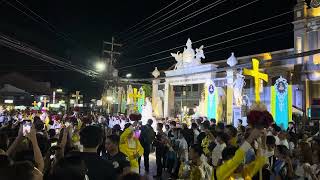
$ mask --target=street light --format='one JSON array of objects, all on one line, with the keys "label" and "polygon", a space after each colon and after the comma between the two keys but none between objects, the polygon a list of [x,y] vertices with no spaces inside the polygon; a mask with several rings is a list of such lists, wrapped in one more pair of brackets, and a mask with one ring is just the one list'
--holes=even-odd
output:
[{"label": "street light", "polygon": [[131,78],[133,76],[131,75],[133,74],[130,73],[126,74],[127,79],[128,78]]},{"label": "street light", "polygon": [[106,64],[103,62],[97,62],[95,65],[97,71],[100,72],[105,71],[106,67]]}]

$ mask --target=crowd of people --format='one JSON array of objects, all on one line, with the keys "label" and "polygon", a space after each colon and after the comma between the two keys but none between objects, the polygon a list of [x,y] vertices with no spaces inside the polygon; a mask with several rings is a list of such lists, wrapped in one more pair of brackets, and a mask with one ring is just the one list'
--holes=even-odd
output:
[{"label": "crowd of people", "polygon": [[[268,112],[253,111],[248,117],[248,127],[243,126],[240,119],[237,127],[218,122],[213,119],[199,118],[191,120],[191,124],[181,123],[167,119],[157,120],[148,120],[147,124],[143,125],[124,116],[105,116],[97,114],[85,115],[78,113],[67,115],[45,112],[41,113],[16,111],[12,112],[3,111],[0,115],[0,180],[109,180],[114,179],[127,180],[150,179],[170,179],[213,180],[238,179],[249,180],[253,179],[262,180],[277,180],[302,179],[315,180],[320,177],[320,137],[316,125],[309,128],[302,128],[293,122],[289,123],[289,129],[283,129],[271,121],[272,117]],[[155,150],[156,160],[156,174],[150,174],[149,156]]]}]

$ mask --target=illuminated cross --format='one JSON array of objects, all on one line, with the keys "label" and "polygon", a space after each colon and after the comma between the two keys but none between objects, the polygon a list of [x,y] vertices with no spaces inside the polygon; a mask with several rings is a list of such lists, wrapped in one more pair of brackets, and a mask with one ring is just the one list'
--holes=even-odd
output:
[{"label": "illuminated cross", "polygon": [[79,103],[80,98],[84,97],[82,96],[84,95],[80,95],[80,91],[76,91],[76,94],[74,94],[71,96],[75,98],[75,105],[78,105]]},{"label": "illuminated cross", "polygon": [[39,106],[37,105],[39,104],[35,101],[31,104],[35,107]]},{"label": "illuminated cross", "polygon": [[46,108],[47,106],[47,102],[48,102],[46,97],[44,97],[42,101],[44,105],[45,106],[42,106]]},{"label": "illuminated cross", "polygon": [[255,98],[256,102],[260,102],[260,81],[261,83],[260,79],[262,79],[264,81],[268,82],[268,75],[263,73],[259,72],[259,60],[254,58],[252,59],[252,63],[253,69],[251,70],[252,69],[247,69],[245,68],[243,72],[244,75],[252,76],[254,78],[255,88]]},{"label": "illuminated cross", "polygon": [[134,88],[133,91],[133,93],[130,93],[129,96],[131,98],[133,98],[134,108],[135,112],[136,111],[138,110],[137,103],[138,98],[142,97],[141,96],[138,92],[137,88]]}]

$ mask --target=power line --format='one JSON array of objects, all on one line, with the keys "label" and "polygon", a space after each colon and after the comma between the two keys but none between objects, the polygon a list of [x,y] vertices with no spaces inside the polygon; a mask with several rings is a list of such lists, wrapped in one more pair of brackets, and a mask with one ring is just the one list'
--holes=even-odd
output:
[{"label": "power line", "polygon": [[144,38],[134,43],[135,44],[137,44],[142,41],[149,38],[161,33],[186,21],[192,18],[197,16],[202,13],[207,11],[227,1],[228,0],[219,0],[217,1],[212,3],[192,13],[185,17],[179,19],[162,27],[157,29],[149,33],[144,35],[143,34]]},{"label": "power line", "polygon": [[199,2],[201,0],[198,0],[194,2],[179,10],[174,13],[155,23],[148,27],[143,29],[142,31],[135,34],[130,38],[127,39],[124,43],[125,43],[131,40],[132,39],[137,39],[133,37],[135,37],[140,34],[141,34],[146,31],[159,24],[172,17],[188,8],[193,5]]},{"label": "power line", "polygon": [[250,2],[236,8],[224,13],[214,17],[202,22],[185,29],[180,31],[167,36],[162,38],[158,40],[153,41],[149,43],[146,43],[140,46],[139,46],[135,48],[140,48],[148,45],[156,43],[169,38],[177,35],[182,33],[199,26],[204,24],[221,17],[225,15],[229,14],[233,12],[248,6],[261,0],[254,0]]},{"label": "power line", "polygon": [[[142,28],[143,28],[155,22],[155,21],[159,21],[158,20],[165,17],[169,14],[173,12],[182,7],[188,3],[192,1],[193,0],[189,0],[187,1],[175,8],[166,13],[155,19],[142,26],[141,27],[136,29],[129,33],[127,34],[129,35],[133,33],[134,33]],[[125,42],[128,38],[128,37],[124,40]]]},{"label": "power line", "polygon": [[127,29],[128,30],[125,30],[117,34],[119,35],[116,36],[119,36],[124,33],[127,32],[132,29],[143,23],[154,16],[158,14],[164,10],[168,8],[180,0],[175,0],[175,1],[166,6],[150,16],[141,21]]},{"label": "power line", "polygon": [[66,63],[64,59],[60,58],[59,59],[49,55],[40,50],[33,47],[27,44],[21,42],[13,38],[4,35],[0,33],[0,45],[7,47],[19,52],[38,59],[60,67],[68,69],[90,76],[97,77],[98,73],[88,68],[83,67],[78,65],[74,65],[70,63]]},{"label": "power line", "polygon": [[[73,43],[82,48],[87,50],[87,51],[92,53],[95,54],[95,52],[86,47],[84,47],[81,45],[75,40],[71,37],[65,33],[57,30],[57,28],[52,24],[43,18],[38,14],[34,11],[32,10],[24,4],[18,0],[15,1],[24,8],[26,9],[38,18],[37,20],[36,18],[35,18],[31,15],[20,9],[18,7],[11,3],[6,0],[3,0],[3,2],[4,2],[10,6],[28,17],[34,21],[40,24],[45,24],[49,31],[53,32],[54,33],[60,37]],[[43,23],[38,20],[39,18],[40,20],[44,22],[45,23]]]},{"label": "power line", "polygon": [[[271,17],[254,22],[249,24],[238,27],[234,29],[230,29],[230,30],[207,37],[193,42],[193,43],[197,43],[203,41],[216,37],[232,32],[248,27],[261,23],[266,21],[280,17],[288,14],[293,12],[294,11],[289,11]],[[155,53],[144,56],[140,58],[138,58],[135,60],[139,60],[147,58],[153,56],[161,54],[165,52],[171,51],[185,46],[183,45],[181,46],[179,46],[165,50]]]},{"label": "power line", "polygon": [[[286,23],[284,24],[283,24],[266,29],[265,29],[248,34],[231,39],[227,40],[217,43],[204,47],[204,49],[207,48],[222,44],[236,40],[246,37],[254,35],[260,33],[270,30],[285,26],[289,24],[292,24],[290,23]],[[130,65],[123,67],[117,68],[120,69],[118,70],[127,68],[131,67],[134,67],[146,64],[148,64],[159,61],[170,58],[172,58],[172,56],[168,56],[166,57],[154,60],[141,63],[137,63],[137,64]]]}]

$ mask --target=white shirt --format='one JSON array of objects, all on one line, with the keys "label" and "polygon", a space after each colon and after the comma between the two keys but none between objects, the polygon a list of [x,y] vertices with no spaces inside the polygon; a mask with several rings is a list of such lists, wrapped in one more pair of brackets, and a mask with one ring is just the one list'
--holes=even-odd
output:
[{"label": "white shirt", "polygon": [[194,144],[197,144],[197,138],[200,133],[196,128],[194,131],[193,129],[194,135]]},{"label": "white shirt", "polygon": [[289,144],[287,140],[285,139],[283,140],[279,140],[279,145],[283,145],[287,147],[289,150]]},{"label": "white shirt", "polygon": [[183,161],[187,161],[188,159],[188,145],[186,140],[184,139],[186,138],[180,138],[182,139],[177,139],[177,140],[179,143],[179,148],[180,160]]},{"label": "white shirt", "polygon": [[225,149],[226,145],[225,143],[221,144],[217,143],[217,144],[213,150],[212,153],[212,162],[213,166],[217,166],[220,159],[222,159],[222,151]]}]

